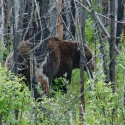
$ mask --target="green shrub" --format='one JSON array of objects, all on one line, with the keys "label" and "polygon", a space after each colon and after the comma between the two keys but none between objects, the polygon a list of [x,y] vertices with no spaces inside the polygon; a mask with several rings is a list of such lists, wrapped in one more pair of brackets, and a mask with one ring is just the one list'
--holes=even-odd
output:
[{"label": "green shrub", "polygon": [[[0,118],[2,121],[2,125],[16,125],[14,124],[23,125],[53,125],[58,124],[65,125],[70,124],[70,122],[74,123],[74,124],[78,122],[78,118],[76,117],[78,112],[76,112],[78,103],[74,101],[78,94],[77,93],[77,89],[75,92],[73,88],[75,84],[73,86],[69,86],[69,90],[67,94],[63,94],[58,91],[54,96],[53,98],[48,98],[44,95],[42,90],[38,87],[41,94],[41,100],[43,101],[38,102],[31,98],[31,93],[29,90],[22,81],[23,80],[19,78],[5,69],[0,67]],[[16,119],[15,112],[18,111],[18,116]],[[59,81],[60,83],[60,78]]]},{"label": "green shrub", "polygon": [[[77,114],[79,109],[76,107],[79,107],[79,101],[75,101],[78,95],[79,95],[77,89],[79,84],[70,84],[72,85],[68,85],[68,90],[66,94],[65,94],[60,91],[56,91],[52,97],[51,98],[47,98],[44,94],[41,95],[42,99],[42,101],[36,103],[36,124],[41,125],[67,125],[71,124],[71,122],[75,125],[79,122],[78,119],[79,115]],[[56,79],[57,84],[63,81],[68,82],[63,78],[64,79],[60,78],[61,79]],[[74,89],[74,88],[76,88],[75,92]]]},{"label": "green shrub", "polygon": [[[31,125],[31,113],[33,108],[34,102],[33,104],[33,99],[31,98],[30,93],[28,89],[22,81],[22,80],[15,76],[4,68],[1,68],[0,66],[0,114],[2,122],[2,123],[6,125],[10,124],[14,125],[14,124],[18,123],[18,125]],[[16,119],[15,116],[15,111],[19,111],[18,116]]]},{"label": "green shrub", "polygon": [[[41,101],[39,102],[35,101],[30,95],[31,95],[29,90],[22,81],[22,79],[20,79],[9,72],[4,68],[0,68],[0,115],[2,120],[2,124],[5,125],[16,125],[14,124],[23,125],[70,125],[68,124],[76,125],[80,124],[79,121],[79,109],[80,103],[79,99],[80,95],[79,80],[79,71],[78,69],[73,71],[72,83],[68,86],[68,92],[65,94],[63,94],[59,91],[57,91],[53,97],[49,98],[46,97],[40,87],[38,85],[38,90],[40,91],[41,97]],[[117,77],[116,84],[116,89],[115,93],[112,93],[112,91],[111,84],[106,85],[103,81],[104,81],[104,75],[96,75],[96,82],[92,80],[88,79],[87,75],[85,75],[85,104],[86,108],[84,118],[83,125],[124,125],[124,116],[125,118],[123,103],[122,99],[123,95],[123,89],[124,81],[123,74],[121,74],[121,73],[123,69],[118,67],[120,66],[118,64],[116,67],[116,79]],[[124,52],[119,55],[118,60],[119,63],[124,65],[124,60],[123,58]],[[56,82],[60,83],[61,82],[67,83],[68,82],[64,79],[59,78],[61,79],[58,80],[57,78]],[[19,111],[19,114],[17,120],[15,117],[15,111]],[[92,90],[91,92],[89,88],[90,84],[90,81],[91,83]],[[115,110],[114,112],[114,116],[112,116],[112,111]],[[98,68],[97,70],[102,70]]]}]

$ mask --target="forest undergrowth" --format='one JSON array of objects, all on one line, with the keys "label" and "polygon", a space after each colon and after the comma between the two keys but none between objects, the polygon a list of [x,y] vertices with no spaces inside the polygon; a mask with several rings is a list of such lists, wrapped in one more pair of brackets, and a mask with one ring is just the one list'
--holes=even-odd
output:
[{"label": "forest undergrowth", "polygon": [[[22,79],[18,78],[1,66],[0,69],[0,114],[2,125],[11,125],[9,124],[16,125],[14,124],[23,125],[75,125],[79,125],[79,107],[80,105],[79,100],[80,94],[79,89],[79,69],[73,71],[72,78],[72,83],[68,86],[68,90],[67,94],[63,94],[59,91],[56,91],[53,97],[47,98],[39,88],[42,100],[40,103],[36,101],[31,97],[31,93],[28,88],[22,81]],[[108,84],[104,82],[105,77],[102,69],[98,68],[94,71],[93,76],[94,74],[94,80],[88,78],[86,73],[85,80],[85,93],[84,91],[85,99],[85,113],[83,121],[83,125],[124,125],[125,123],[124,95],[125,73],[124,67],[125,65],[125,46],[123,42],[120,52],[117,56],[116,69],[116,88],[115,93],[112,93],[112,84],[108,82]],[[15,111],[18,111],[18,118],[15,118]],[[101,65],[98,60],[96,66],[100,67]],[[113,108],[115,112],[112,118],[112,112]],[[68,82],[64,79],[63,79],[64,84]],[[60,83],[60,79],[55,82]],[[90,86],[91,85],[92,89],[90,92]]]}]

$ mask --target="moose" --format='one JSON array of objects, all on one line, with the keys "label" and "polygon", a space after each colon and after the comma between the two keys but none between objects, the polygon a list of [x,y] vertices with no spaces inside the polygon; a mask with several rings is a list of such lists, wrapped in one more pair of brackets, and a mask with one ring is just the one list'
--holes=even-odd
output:
[{"label": "moose", "polygon": [[[66,79],[70,82],[71,80],[72,70],[80,67],[80,51],[78,48],[79,43],[76,41],[60,40],[60,39],[56,37],[52,37],[47,40],[48,48],[48,50],[45,57],[41,62],[36,60],[38,59],[35,57],[33,58],[34,62],[34,69],[35,81],[39,82],[41,85],[45,93],[49,95],[50,87],[52,83],[52,82],[55,78],[64,77],[64,74],[67,74]],[[18,64],[22,64],[20,68],[20,66],[18,67],[19,71],[18,72],[25,76],[28,82],[30,83],[30,71],[29,62],[30,55],[29,57],[30,49],[30,43],[27,41],[22,41],[19,45],[18,50],[19,48],[19,55],[17,61]],[[90,67],[90,69],[94,69],[93,58],[92,52],[91,51],[87,45],[84,46],[85,51],[85,55],[86,59],[87,60],[86,65]],[[13,53],[11,53],[6,60],[6,61],[5,65],[9,68],[11,68],[12,64],[11,63],[13,59]],[[85,69],[86,71],[86,68]]]}]

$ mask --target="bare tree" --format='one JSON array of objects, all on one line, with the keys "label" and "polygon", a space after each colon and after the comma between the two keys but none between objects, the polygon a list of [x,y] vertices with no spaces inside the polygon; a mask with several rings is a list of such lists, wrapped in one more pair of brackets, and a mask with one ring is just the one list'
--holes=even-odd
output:
[{"label": "bare tree", "polygon": [[[80,114],[81,118],[83,118],[85,111],[85,100],[83,92],[84,94],[84,83],[85,85],[84,78],[84,68],[86,64],[85,55],[84,44],[85,46],[85,29],[86,15],[86,10],[83,6],[80,13],[82,14],[80,14],[82,18],[80,19],[81,31],[80,47],[81,52],[80,55],[80,88],[81,98],[80,99],[81,103],[80,110]],[[86,6],[86,2],[87,1],[83,0],[80,2],[85,6]]]},{"label": "bare tree", "polygon": [[58,22],[57,27],[57,34],[58,38],[63,39],[63,27],[62,14],[63,4],[63,0],[58,0],[57,3],[58,8],[57,6],[58,10],[58,12],[57,21],[58,19],[57,24]]},{"label": "bare tree", "polygon": [[[109,43],[109,53],[110,59],[109,70],[109,74],[110,80],[112,84],[112,91],[114,94],[115,90],[115,67],[116,63],[115,65],[116,57],[116,53],[115,49],[116,41],[116,25],[115,21],[116,17],[115,19],[116,13],[116,6],[115,4],[117,3],[116,0],[110,0],[110,10],[111,8],[110,12],[111,16],[109,17],[111,17],[110,32],[111,38],[110,36]],[[115,111],[115,107],[112,111],[112,117],[111,115],[112,119],[112,124],[114,123],[114,119],[115,115],[114,117]]]},{"label": "bare tree", "polygon": [[3,64],[3,50],[4,40],[4,36],[5,22],[4,20],[5,16],[5,12],[4,14],[5,10],[4,1],[2,0],[0,1],[2,6],[1,9],[1,21],[0,22],[1,24],[0,33],[1,31],[0,35],[1,41],[2,41],[0,45],[1,45],[1,50],[0,51],[1,55],[0,60]]},{"label": "bare tree", "polygon": [[12,6],[13,4],[12,13],[13,17],[12,15],[13,25],[12,23],[13,29],[13,43],[14,57],[14,67],[13,71],[17,76],[17,48],[18,44],[17,37],[18,39],[17,35],[17,31],[15,26],[16,22],[15,18],[16,20],[16,16],[15,11],[16,13],[15,9],[16,11],[15,6],[15,0],[12,0]]},{"label": "bare tree", "polygon": [[116,44],[118,45],[120,41],[120,36],[122,33],[123,28],[124,29],[123,25],[124,26],[122,23],[124,16],[124,9],[123,0],[118,0],[118,6],[117,19],[118,23],[117,21],[117,28],[116,37],[117,35]]},{"label": "bare tree", "polygon": [[70,21],[71,33],[72,35],[75,39],[75,22],[74,24],[75,18],[75,14],[76,10],[75,9],[75,5],[74,0],[71,0],[71,23]]},{"label": "bare tree", "polygon": [[[115,49],[116,41],[116,29],[115,25],[116,27],[115,22],[115,12],[116,14],[115,6],[115,2],[117,1],[113,0],[110,0],[110,5],[111,13],[110,11],[111,15],[111,20],[110,31],[111,29],[110,34],[111,36],[109,42],[109,46],[110,48],[109,49],[110,53],[109,51],[110,57],[110,63],[109,67],[110,71],[110,81],[113,83],[115,83],[115,61],[116,53]],[[113,93],[115,90],[115,86],[113,86]]]},{"label": "bare tree", "polygon": [[[80,98],[80,122],[82,122],[85,111],[85,105],[84,90],[84,68],[86,65],[86,61],[84,53],[85,54],[84,48],[85,42],[85,30],[86,14],[86,9],[83,7],[84,6],[86,6],[86,1],[82,0],[80,1],[81,3],[83,5],[82,7],[81,5],[75,3],[76,11],[76,18],[77,22],[76,20],[78,27],[76,28],[78,28],[78,32],[76,34],[78,40],[80,45],[80,53],[81,51],[80,56],[80,95],[81,93]],[[82,18],[79,17],[81,16]]]}]

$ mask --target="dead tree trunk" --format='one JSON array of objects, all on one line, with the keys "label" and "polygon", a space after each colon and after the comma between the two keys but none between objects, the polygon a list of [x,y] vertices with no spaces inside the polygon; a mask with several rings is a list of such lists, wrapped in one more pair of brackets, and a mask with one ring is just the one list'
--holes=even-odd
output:
[{"label": "dead tree trunk", "polygon": [[[78,26],[78,30],[77,30],[78,32],[76,34],[77,38],[80,43],[79,42],[80,46],[80,53],[81,51],[80,56],[80,94],[81,92],[80,101],[80,121],[82,124],[84,114],[85,112],[85,105],[84,90],[84,67],[86,66],[86,62],[84,50],[85,38],[85,29],[86,13],[85,9],[83,6],[87,6],[86,5],[86,1],[85,0],[81,0],[81,4],[84,5],[82,6],[80,5],[75,3],[76,11],[76,16],[77,22],[76,20],[77,24],[76,25]],[[82,18],[80,18],[81,15]],[[79,15],[80,13],[80,16]]]},{"label": "dead tree trunk", "polygon": [[57,8],[58,13],[57,20],[57,34],[58,38],[63,39],[63,27],[62,14],[63,4],[63,0],[58,0],[57,2],[57,6],[58,10]]},{"label": "dead tree trunk", "polygon": [[[115,22],[115,12],[116,14],[115,9],[115,2],[117,1],[113,0],[110,0],[110,5],[111,13],[110,11],[111,15],[111,20],[110,31],[111,29],[110,34],[111,36],[109,40],[109,49],[110,59],[110,63],[109,68],[110,72],[109,75],[110,73],[109,77],[110,75],[110,80],[114,85],[115,81],[115,61],[116,53],[115,49],[116,41],[116,29],[115,25],[116,27]],[[115,92],[115,87],[113,84],[113,92]]]},{"label": "dead tree trunk", "polygon": [[33,4],[34,6],[34,1],[32,0],[30,1],[26,0],[23,5],[24,7],[23,8],[25,9],[21,11],[23,12],[22,15],[20,14],[22,18],[22,21],[19,23],[23,22],[22,26],[23,32],[23,40],[27,40],[31,38],[32,37],[34,32],[33,28],[30,27],[32,27],[33,19],[32,14],[33,16],[32,12],[33,13],[34,8]]},{"label": "dead tree trunk", "polygon": [[[110,1],[108,0],[102,0],[102,14],[107,16],[108,18],[110,15]],[[109,26],[109,24],[110,20],[107,18],[103,17],[103,22],[105,26]]]},{"label": "dead tree trunk", "polygon": [[71,26],[70,28],[71,22],[71,17],[72,19],[71,14],[71,0],[63,0],[63,7],[62,12],[63,26],[63,39],[73,39],[73,37],[71,31]]},{"label": "dead tree trunk", "polygon": [[1,23],[0,21],[1,25],[1,28],[0,33],[1,31],[0,36],[1,34],[0,39],[1,39],[0,50],[1,55],[0,56],[0,62],[4,63],[3,62],[3,52],[4,38],[4,33],[5,27],[5,23],[4,18],[5,20],[5,15],[4,10],[5,12],[4,6],[5,2],[4,4],[4,0],[1,0],[0,4],[1,6]]},{"label": "dead tree trunk", "polygon": [[[115,67],[116,53],[115,49],[116,41],[116,25],[115,21],[116,17],[115,19],[116,13],[116,7],[115,5],[117,1],[115,0],[110,0],[110,10],[111,8],[110,12],[111,16],[109,17],[111,17],[110,32],[110,36],[111,36],[109,40],[109,53],[110,59],[109,70],[109,74],[110,80],[112,84],[112,85],[111,88],[112,86],[112,91],[114,94],[115,90]],[[115,120],[115,106],[113,110],[112,109],[112,114],[111,116],[112,120],[112,124],[114,124]]]},{"label": "dead tree trunk", "polygon": [[120,36],[124,27],[123,28],[123,24],[119,22],[123,21],[124,17],[124,11],[123,0],[118,0],[118,8],[117,21],[118,21],[117,24],[117,30],[116,37],[117,35],[116,44],[118,45],[120,41]]},{"label": "dead tree trunk", "polygon": [[[50,4],[49,0],[44,1],[46,0],[41,0],[39,3],[40,12],[41,22],[42,27],[41,32],[42,37],[41,40],[43,39],[43,40],[49,37],[50,33],[47,23],[47,22],[48,16],[47,18],[48,14],[47,15],[49,8],[49,4]],[[42,48],[44,51],[45,48],[46,47]]]},{"label": "dead tree trunk", "polygon": [[75,10],[76,12],[75,7],[74,0],[71,0],[71,23],[70,21],[71,33],[72,35],[75,39],[75,26],[74,22],[75,18]]},{"label": "dead tree trunk", "polygon": [[34,56],[36,56],[37,57],[37,61],[38,63],[45,58],[45,57],[47,53],[47,42],[46,42],[50,34],[50,32],[47,24],[48,20],[48,16],[49,4],[50,3],[49,0],[42,0],[36,3],[36,0],[34,0],[35,2],[37,17],[36,22],[34,21],[33,23],[34,31],[32,29],[34,36],[34,38],[31,38],[35,40],[35,45],[39,45],[35,48],[34,52]]},{"label": "dead tree trunk", "polygon": [[[61,0],[57,2],[57,8],[58,12],[57,23],[58,24],[57,27],[57,36],[59,37],[61,36],[63,39],[75,39],[75,26],[74,22],[75,16],[75,7],[74,0]],[[60,34],[60,36],[58,35]]]},{"label": "dead tree trunk", "polygon": [[16,76],[17,74],[17,45],[18,47],[17,40],[17,36],[15,24],[16,21],[14,20],[16,19],[15,14],[15,10],[16,12],[15,7],[15,0],[12,0],[12,7],[13,5],[12,12],[12,20],[13,24],[12,22],[13,28],[13,43],[14,57],[14,67],[13,71],[15,74]]},{"label": "dead tree trunk", "polygon": [[5,15],[6,15],[4,20],[5,22],[5,31],[4,35],[5,33],[4,38],[4,44],[8,51],[10,52],[11,51],[11,47],[10,46],[12,43],[12,39],[11,41],[12,35],[11,37],[12,33],[11,35],[12,23],[12,19],[11,21],[12,15],[12,10],[11,12],[12,5],[12,1],[8,0],[5,0],[5,4],[6,2],[5,6],[6,10],[5,8]]}]

